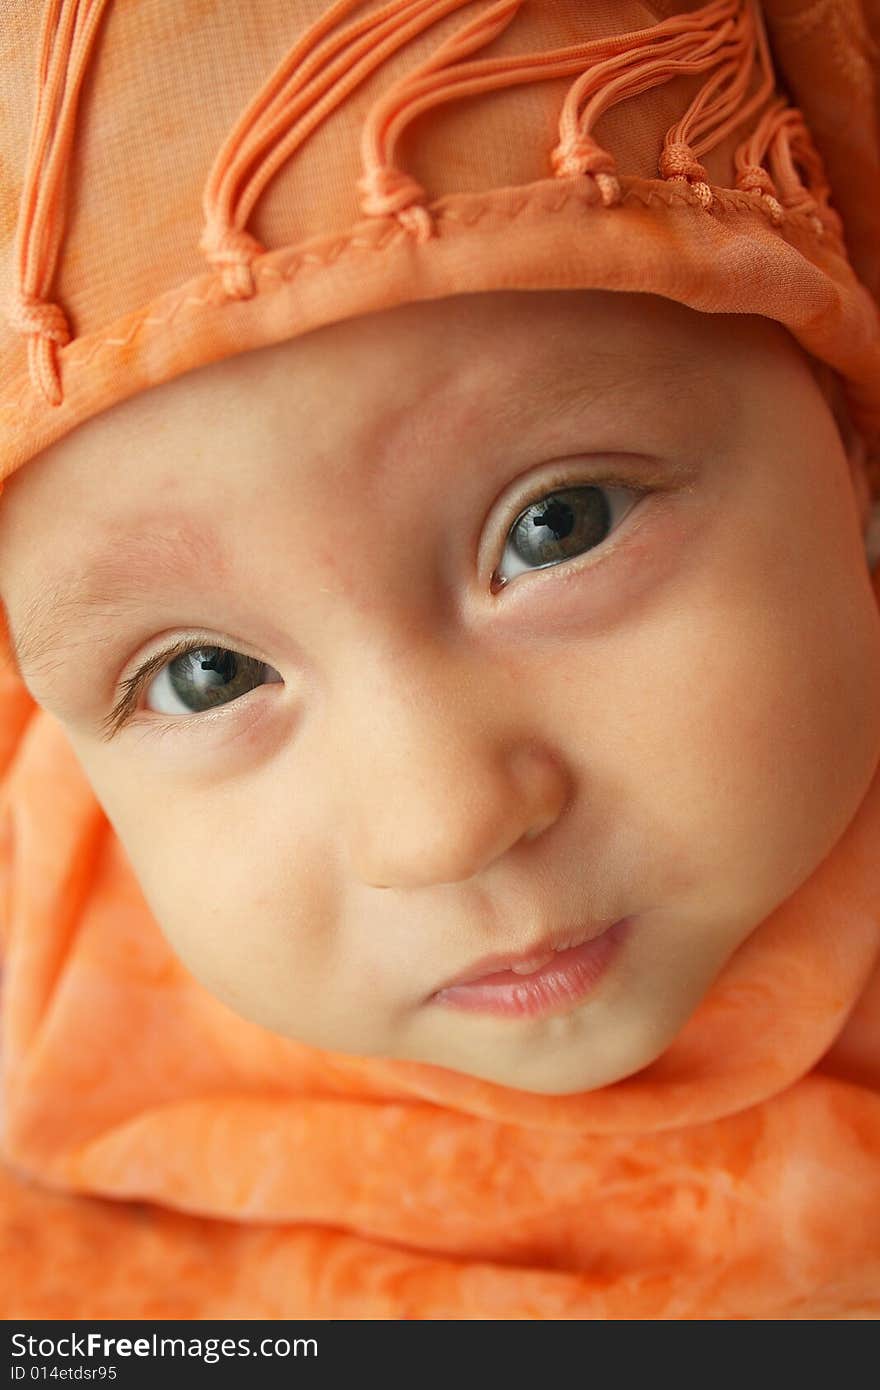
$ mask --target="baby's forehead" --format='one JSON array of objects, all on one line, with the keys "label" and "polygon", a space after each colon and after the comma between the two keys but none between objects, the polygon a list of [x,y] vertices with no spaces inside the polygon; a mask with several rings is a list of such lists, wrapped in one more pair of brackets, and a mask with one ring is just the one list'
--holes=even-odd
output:
[{"label": "baby's forehead", "polygon": [[346,402],[356,395],[363,410],[430,412],[473,401],[490,408],[497,396],[507,410],[544,394],[550,408],[569,382],[575,391],[592,382],[597,391],[634,392],[654,381],[673,391],[681,384],[704,396],[725,373],[741,374],[752,362],[802,350],[777,323],[752,317],[703,314],[657,296],[603,291],[521,291],[462,295],[413,303],[333,324],[259,350],[223,359],[159,389],[177,414],[198,410],[202,394],[245,409],[250,398],[277,396],[298,407],[308,404],[312,416],[345,415]]}]

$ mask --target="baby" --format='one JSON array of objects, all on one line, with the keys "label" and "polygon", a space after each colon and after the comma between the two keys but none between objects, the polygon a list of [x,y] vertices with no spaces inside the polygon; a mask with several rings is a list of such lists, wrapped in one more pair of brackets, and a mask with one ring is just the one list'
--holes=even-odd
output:
[{"label": "baby", "polygon": [[0,512],[0,585],[22,676],[36,701],[59,720],[130,858],[157,921],[194,976],[236,1011],[272,1031],[332,1051],[428,1062],[521,1090],[560,1095],[605,1086],[642,1068],[667,1048],[734,950],[825,858],[859,808],[880,759],[880,621],[862,541],[869,499],[859,438],[813,363],[781,326],[754,316],[709,316],[653,295],[585,291],[476,293],[398,306],[201,368],[89,420],[8,479]]}]

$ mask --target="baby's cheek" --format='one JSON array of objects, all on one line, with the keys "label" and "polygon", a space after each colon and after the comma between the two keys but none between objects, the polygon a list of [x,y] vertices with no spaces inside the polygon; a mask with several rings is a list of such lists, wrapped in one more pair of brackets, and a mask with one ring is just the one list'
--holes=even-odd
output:
[{"label": "baby's cheek", "polygon": [[852,819],[868,788],[880,755],[880,628],[872,597],[844,567],[824,569],[821,577],[789,575],[773,586],[774,575],[755,570],[752,590],[738,583],[732,600],[691,610],[699,615],[687,636],[693,676],[690,698],[669,707],[693,790],[692,822],[698,839],[712,854],[704,862],[706,871],[764,914],[796,889],[825,857]]},{"label": "baby's cheek", "polygon": [[[381,1052],[387,1042],[387,1019],[382,1009],[365,1010],[362,985],[349,967],[349,949],[336,886],[322,845],[305,835],[292,812],[291,789],[277,786],[275,796],[249,785],[221,797],[215,788],[209,802],[187,802],[177,814],[165,812],[152,823],[122,813],[116,822],[137,877],[158,926],[191,974],[207,991],[244,1018],[275,1033],[319,1047]],[[259,826],[254,826],[254,806],[259,808]]]},{"label": "baby's cheek", "polygon": [[268,979],[291,976],[269,912],[255,910],[252,893],[242,888],[241,871],[246,871],[251,883],[258,882],[262,866],[251,854],[243,853],[241,840],[227,843],[221,833],[206,838],[186,823],[189,817],[165,814],[161,825],[148,826],[142,816],[138,822],[124,820],[119,829],[137,877],[158,926],[188,969],[204,987],[234,1010],[260,1023],[272,1000],[266,989]]},{"label": "baby's cheek", "polygon": [[92,751],[78,744],[78,752],[91,783],[122,844],[150,912],[174,952],[202,986],[236,1012],[264,1026],[277,1026],[279,1011],[298,1012],[298,995],[306,996],[315,981],[308,964],[313,924],[322,922],[321,905],[311,893],[307,867],[300,860],[293,874],[293,855],[270,851],[271,829],[266,823],[265,801],[254,797],[264,819],[260,834],[247,830],[254,822],[254,805],[215,786],[201,797],[155,777],[134,776],[126,759],[114,751]]}]

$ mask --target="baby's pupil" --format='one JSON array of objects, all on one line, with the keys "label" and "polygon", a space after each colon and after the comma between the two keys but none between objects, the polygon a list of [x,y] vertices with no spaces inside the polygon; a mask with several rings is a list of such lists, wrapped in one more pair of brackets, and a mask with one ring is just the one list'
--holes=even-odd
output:
[{"label": "baby's pupil", "polygon": [[565,538],[573,529],[574,521],[572,508],[560,502],[558,498],[554,497],[547,508],[539,514],[532,517],[532,526],[543,526],[552,530],[557,540]]}]

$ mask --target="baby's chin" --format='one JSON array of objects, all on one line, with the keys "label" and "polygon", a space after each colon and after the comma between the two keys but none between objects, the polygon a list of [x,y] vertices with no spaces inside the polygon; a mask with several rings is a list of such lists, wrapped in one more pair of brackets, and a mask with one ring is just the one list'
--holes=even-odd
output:
[{"label": "baby's chin", "polygon": [[641,1020],[618,1021],[614,1024],[609,1020],[603,1029],[570,1027],[563,1036],[559,1030],[541,1040],[487,1039],[481,1047],[462,1040],[450,1041],[441,1048],[407,1054],[403,1059],[427,1064],[509,1089],[544,1095],[570,1095],[599,1089],[637,1073],[655,1061],[673,1041],[677,1029],[654,1031]]}]

